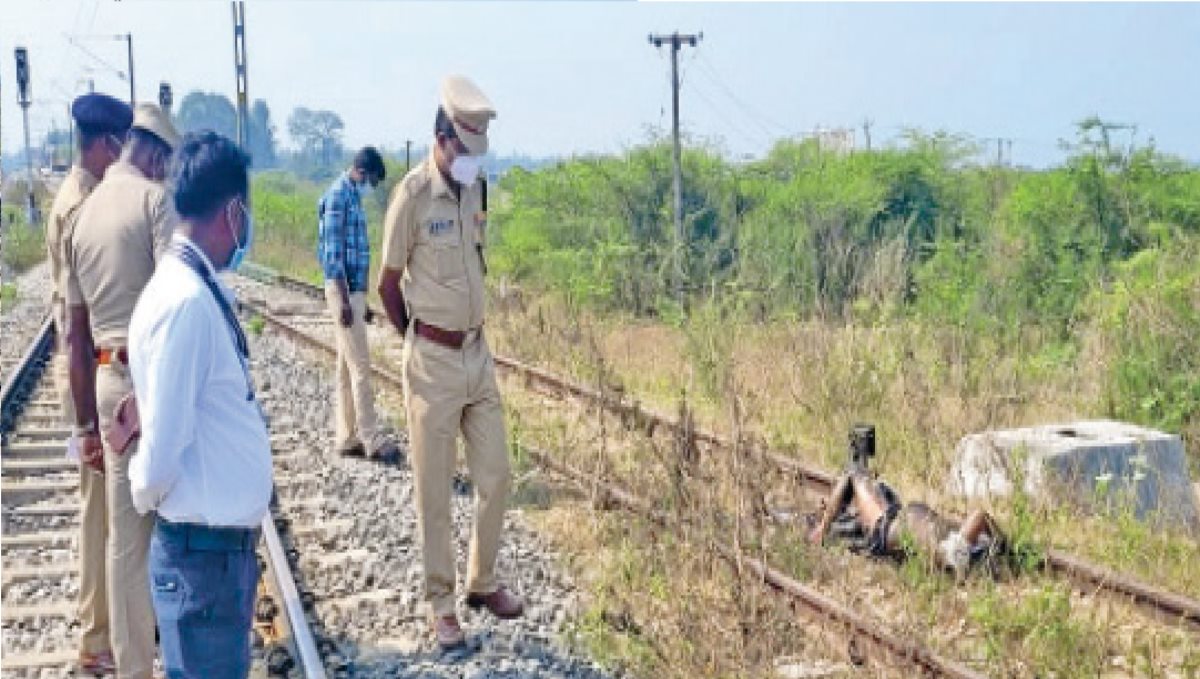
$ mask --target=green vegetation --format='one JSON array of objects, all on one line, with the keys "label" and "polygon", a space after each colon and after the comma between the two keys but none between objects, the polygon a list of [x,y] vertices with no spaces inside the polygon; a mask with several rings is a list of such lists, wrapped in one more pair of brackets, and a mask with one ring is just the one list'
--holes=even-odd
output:
[{"label": "green vegetation", "polygon": [[[317,258],[318,202],[332,180],[318,182],[297,178],[294,174],[278,171],[254,174],[251,203],[256,227],[252,258],[258,263],[317,284],[324,280]],[[384,160],[387,167],[387,178],[366,201],[369,237],[372,244],[372,270],[369,282],[369,288],[377,278],[381,256],[382,221],[390,188],[401,179],[404,172],[403,164]]]},{"label": "green vegetation", "polygon": [[14,306],[18,298],[18,288],[16,284],[10,283],[0,284],[0,311],[6,311]]},{"label": "green vegetation", "polygon": [[6,201],[0,214],[0,234],[2,234],[2,246],[0,250],[4,263],[18,273],[25,271],[45,258],[45,236],[43,228],[29,226],[22,209]]},{"label": "green vegetation", "polygon": [[255,314],[247,321],[247,329],[252,335],[259,336],[261,335],[265,327],[265,321],[262,316]]},{"label": "green vegetation", "polygon": [[[843,156],[824,152],[813,143],[783,141],[761,161],[736,165],[704,147],[684,151],[685,247],[673,242],[669,146],[657,143],[616,157],[578,158],[533,172],[512,170],[493,192],[488,262],[493,285],[487,337],[497,352],[567,373],[628,400],[693,417],[699,425],[748,436],[828,469],[844,464],[844,432],[856,420],[878,424],[879,469],[905,496],[962,516],[967,506],[944,494],[945,473],[955,444],[966,432],[1077,417],[1116,416],[1183,433],[1196,464],[1200,417],[1200,279],[1194,264],[1200,245],[1200,171],[1147,147],[1114,146],[1110,127],[1094,120],[1082,123],[1070,157],[1061,167],[1038,171],[973,165],[976,149],[955,136],[910,134],[901,148]],[[681,471],[687,442],[647,441],[587,411],[564,413],[518,388],[505,394],[514,440],[567,454],[571,460],[647,496],[703,529],[666,533],[622,515],[550,501],[546,490],[527,480],[517,484],[525,508],[572,560],[591,596],[573,635],[599,658],[642,674],[755,676],[804,636],[791,613],[739,584],[706,548],[708,538],[731,534],[709,511],[748,507],[812,511],[791,482],[777,481],[753,458],[701,457],[716,469],[690,479]],[[795,531],[738,523],[741,544],[824,591],[845,587],[854,596],[879,584],[899,598],[905,624],[955,656],[1016,676],[1094,676],[1122,662],[1179,669],[1200,663],[1194,652],[1175,654],[1176,635],[1150,627],[1131,641],[1038,568],[1047,547],[1062,548],[1178,592],[1195,595],[1196,541],[1148,527],[1125,514],[1102,519],[1042,506],[1022,494],[989,507],[1007,533],[1014,553],[997,584],[982,574],[959,586],[921,557],[853,579],[837,554],[813,551]],[[316,201],[325,186],[264,173],[255,179],[254,209],[261,228],[256,260],[316,281]],[[385,189],[369,207],[373,243],[378,244]],[[772,633],[747,637],[719,621],[753,621]],[[959,640],[940,639],[950,620],[963,621]]]},{"label": "green vegetation", "polygon": [[[916,342],[963,354],[968,390],[993,369],[989,357],[1015,354],[1013,369],[1030,382],[1046,383],[1086,361],[1098,380],[1092,411],[1184,433],[1194,453],[1200,423],[1200,276],[1193,265],[1200,243],[1200,170],[1148,147],[1119,146],[1111,139],[1112,127],[1093,119],[1081,123],[1067,163],[1041,172],[970,164],[976,148],[950,135],[910,133],[902,148],[848,155],[824,153],[815,142],[781,141],[763,161],[731,165],[713,151],[695,147],[684,154],[685,246],[676,247],[672,236],[669,145],[661,144],[635,149],[620,157],[581,158],[533,173],[516,170],[506,175],[492,221],[490,265],[497,275],[561,297],[569,309],[664,320],[683,329],[693,350],[707,343],[708,363],[690,364],[713,393],[730,353],[711,347],[730,327],[767,322],[813,320],[849,327],[899,327]],[[684,271],[686,317],[671,285],[677,269]]]},{"label": "green vegetation", "polygon": [[[1092,621],[1072,616],[1070,592],[1064,588],[1047,585],[1039,591],[1014,600],[995,590],[973,601],[970,606],[970,618],[982,628],[985,636],[984,645],[989,661],[1006,670],[1004,674],[1011,676],[1030,672],[1028,668],[1037,668],[1035,676],[1098,676],[1105,665],[1104,649],[1099,640],[1103,638]],[[1013,648],[1020,648],[1020,653],[1013,653]]]},{"label": "green vegetation", "polygon": [[321,272],[316,257],[317,219],[317,204],[324,188],[314,183],[302,180],[284,172],[262,172],[253,177],[251,202],[256,228],[252,257],[258,263],[316,283],[321,282]]}]

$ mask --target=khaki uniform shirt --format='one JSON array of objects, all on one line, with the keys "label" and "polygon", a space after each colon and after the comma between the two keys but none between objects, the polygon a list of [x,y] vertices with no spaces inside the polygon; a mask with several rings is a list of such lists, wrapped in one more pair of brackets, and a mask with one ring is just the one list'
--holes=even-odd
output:
[{"label": "khaki uniform shirt", "polygon": [[63,256],[63,239],[65,234],[73,230],[83,202],[91,193],[98,181],[89,171],[75,164],[65,178],[54,199],[47,224],[46,243],[53,288],[51,303],[60,344],[65,342],[66,331],[65,290],[66,283]]},{"label": "khaki uniform shirt", "polygon": [[97,347],[115,348],[125,346],[130,318],[139,296],[154,271],[156,261],[165,252],[178,219],[164,185],[145,178],[137,168],[122,159],[110,167],[81,210],[74,229],[65,240],[64,259],[66,270],[66,300],[68,307],[82,304],[88,308],[93,339]]},{"label": "khaki uniform shirt", "polygon": [[438,170],[431,157],[412,169],[393,190],[384,221],[383,266],[402,272],[402,289],[412,318],[448,330],[474,330],[482,326],[484,314],[484,285],[483,252],[485,221],[482,209],[482,189],[478,182],[462,189],[457,199],[453,188]]}]

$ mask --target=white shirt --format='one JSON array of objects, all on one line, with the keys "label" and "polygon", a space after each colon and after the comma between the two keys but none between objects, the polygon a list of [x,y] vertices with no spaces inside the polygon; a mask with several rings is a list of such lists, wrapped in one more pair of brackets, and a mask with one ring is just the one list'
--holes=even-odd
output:
[{"label": "white shirt", "polygon": [[[249,397],[248,379],[235,344],[233,331],[205,282],[173,252],[163,257],[140,297],[130,320],[128,348],[131,374],[137,398],[142,431],[139,445],[130,462],[129,471],[133,504],[141,514],[153,510],[169,521],[228,527],[256,527],[266,512],[272,491],[272,464],[268,432],[257,402]],[[173,244],[195,250],[211,275],[213,268],[205,254],[185,237],[177,233]],[[233,293],[218,283],[227,300]]]}]

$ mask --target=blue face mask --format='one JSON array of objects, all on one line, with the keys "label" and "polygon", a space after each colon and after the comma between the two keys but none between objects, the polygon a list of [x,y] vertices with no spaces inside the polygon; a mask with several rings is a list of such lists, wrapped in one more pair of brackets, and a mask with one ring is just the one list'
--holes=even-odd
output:
[{"label": "blue face mask", "polygon": [[[236,202],[242,214],[244,223],[244,229],[246,236],[244,243],[240,241],[236,232],[231,229],[233,238],[236,246],[231,254],[229,262],[225,268],[231,271],[237,271],[243,262],[248,251],[253,241],[253,219],[244,203],[239,198]],[[232,224],[234,219],[228,219],[227,223]],[[230,203],[231,207],[235,203]]]}]

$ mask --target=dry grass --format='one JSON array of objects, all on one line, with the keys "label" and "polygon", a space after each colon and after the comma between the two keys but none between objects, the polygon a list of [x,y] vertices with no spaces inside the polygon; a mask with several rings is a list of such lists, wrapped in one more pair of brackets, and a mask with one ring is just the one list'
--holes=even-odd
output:
[{"label": "dry grass", "polygon": [[560,505],[541,513],[528,511],[564,552],[573,554],[572,568],[584,574],[593,605],[581,628],[581,638],[597,655],[630,667],[643,676],[761,676],[788,657],[847,659],[844,647],[827,639],[754,583],[737,583],[711,545],[734,543],[907,638],[990,673],[1012,676],[1140,676],[1133,668],[1150,648],[1161,666],[1181,670],[1200,660],[1200,649],[1188,645],[1189,633],[1154,623],[1136,610],[1108,599],[1073,594],[1065,583],[1032,574],[996,582],[978,575],[959,587],[920,558],[898,567],[835,550],[815,549],[801,540],[801,525],[767,519],[767,514],[780,515],[774,497],[792,501],[787,509],[799,514],[816,509],[811,499],[803,497],[752,455],[722,455],[680,447],[671,437],[648,438],[580,404],[561,404],[511,388],[507,400],[514,437],[555,453],[576,467],[593,471],[648,498],[679,522],[666,531],[630,515],[587,504]]},{"label": "dry grass", "polygon": [[[808,461],[830,469],[844,464],[844,433],[854,421],[872,421],[880,427],[880,468],[909,497],[962,513],[966,504],[945,495],[942,478],[955,444],[966,432],[1094,416],[1104,355],[1091,350],[1082,357],[1048,354],[1046,339],[1028,331],[1014,347],[949,329],[928,330],[899,323],[869,327],[811,322],[731,328],[716,318],[683,329],[624,318],[602,319],[542,300],[532,305],[501,298],[488,324],[495,351],[551,368],[660,410],[676,410],[683,401],[701,425],[726,432],[741,427]],[[1194,637],[1109,598],[1074,595],[1066,583],[1029,573],[1000,585],[980,577],[960,589],[912,561],[901,568],[836,560],[799,542],[798,531],[759,525],[745,537],[799,577],[870,611],[941,652],[1005,676],[1149,676],[1158,672],[1186,676],[1197,671],[1200,649]],[[988,507],[1028,545],[1061,547],[1179,592],[1200,595],[1200,580],[1193,575],[1200,549],[1194,541],[1154,531],[1126,516],[1115,521],[1083,520],[1069,512],[1004,501]],[[584,425],[594,414],[575,413],[555,420],[547,403],[522,405],[515,388],[508,390],[510,414],[522,418],[522,435],[562,443],[592,466],[696,518],[700,497],[732,517],[748,516],[748,496],[733,480],[747,476],[734,468],[706,474],[708,490],[679,490],[668,443],[629,448],[613,442],[614,425]],[[757,469],[753,495],[773,509],[805,510],[797,489]],[[605,537],[549,529],[573,552],[604,558]],[[532,423],[540,417],[554,421],[538,430]],[[743,657],[745,669],[768,666]],[[739,533],[723,524],[725,538]]]},{"label": "dry grass", "polygon": [[[1072,593],[1065,584],[1035,574],[996,583],[978,576],[960,588],[917,558],[899,567],[804,544],[798,524],[768,520],[766,516],[813,511],[813,501],[750,454],[713,454],[674,438],[627,431],[617,419],[582,404],[564,404],[529,393],[514,381],[504,386],[512,436],[653,498],[677,523],[668,530],[595,504],[571,502],[519,487],[516,494],[539,498],[526,512],[567,555],[590,595],[590,608],[576,626],[576,638],[601,659],[644,676],[764,676],[797,658],[846,661],[845,647],[755,585],[738,580],[711,545],[732,541],[823,592],[944,655],[999,676],[1185,676],[1200,666],[1200,648],[1188,633],[1152,622],[1128,605]],[[698,421],[732,433],[767,432],[773,443],[829,467],[842,462],[842,435],[802,438],[807,431],[844,431],[859,409],[873,409],[882,432],[883,468],[905,491],[916,487],[942,501],[935,471],[961,428],[1028,415],[1033,406],[1019,399],[989,399],[978,394],[1001,385],[1021,394],[1046,389],[1050,378],[975,369],[981,349],[950,337],[931,345],[904,328],[762,327],[736,333],[677,330],[643,323],[624,334],[614,325],[535,309],[494,315],[487,326],[496,350],[573,373],[605,388],[643,396],[661,409],[695,408]],[[1188,580],[1196,552],[1177,551],[1165,559],[1155,557],[1180,545],[1136,528],[1126,526],[1124,549],[1107,554],[1110,562],[1136,559],[1167,583]],[[1068,517],[1000,506],[1005,524],[1041,540],[1063,528]],[[393,340],[386,349],[377,345],[377,359],[389,362],[400,345]],[[1099,550],[1121,543],[1107,535],[1093,545]],[[868,674],[888,674],[888,668],[870,667]],[[1070,399],[1059,393],[1060,407],[1069,408]]]}]

